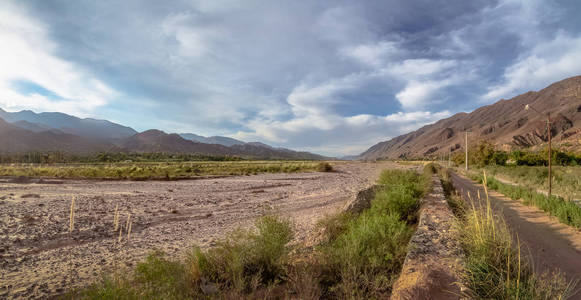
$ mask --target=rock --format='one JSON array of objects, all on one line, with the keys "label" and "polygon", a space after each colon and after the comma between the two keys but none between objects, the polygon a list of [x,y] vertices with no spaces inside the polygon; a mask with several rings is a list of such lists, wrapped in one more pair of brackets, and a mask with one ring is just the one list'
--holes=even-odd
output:
[{"label": "rock", "polygon": [[378,185],[374,185],[369,187],[358,192],[356,196],[352,201],[348,202],[343,211],[355,214],[359,214],[364,210],[369,208],[371,204],[371,201],[374,197],[376,192],[379,187]]},{"label": "rock", "polygon": [[218,293],[219,290],[215,284],[211,283],[205,283],[200,285],[200,288],[204,294],[209,295],[215,294]]}]

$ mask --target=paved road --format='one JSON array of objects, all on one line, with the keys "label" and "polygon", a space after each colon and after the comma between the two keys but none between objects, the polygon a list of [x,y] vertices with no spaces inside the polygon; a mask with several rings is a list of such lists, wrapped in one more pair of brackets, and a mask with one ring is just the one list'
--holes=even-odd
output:
[{"label": "paved road", "polygon": [[[568,280],[577,280],[581,278],[581,232],[559,223],[554,218],[548,218],[545,212],[524,205],[519,202],[502,197],[495,193],[490,193],[498,195],[490,197],[491,203],[496,211],[502,213],[506,222],[513,232],[517,233],[523,245],[530,250],[536,268],[541,271],[559,269],[563,272]],[[472,196],[476,196],[478,188],[483,195],[483,187],[466,178],[453,173],[452,178],[453,183],[458,192],[463,192],[464,197],[469,190]],[[580,283],[575,294],[571,299],[581,299]]]}]

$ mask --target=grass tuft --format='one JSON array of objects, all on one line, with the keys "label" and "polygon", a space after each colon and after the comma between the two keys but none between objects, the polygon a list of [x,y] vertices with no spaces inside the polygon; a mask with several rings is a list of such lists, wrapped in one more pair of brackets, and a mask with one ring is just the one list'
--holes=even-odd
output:
[{"label": "grass tuft", "polygon": [[[484,174],[481,178],[485,185],[484,198],[473,198],[468,193],[468,204],[453,191],[449,194],[450,202],[458,203],[460,209],[456,211],[459,215],[456,221],[455,225],[460,235],[460,242],[466,254],[466,271],[463,279],[469,288],[466,296],[470,298],[497,299],[565,299],[572,289],[572,285],[567,282],[561,274],[537,273],[528,257],[523,257],[519,237],[514,238],[503,219],[492,212],[485,183],[491,184],[493,181]],[[443,178],[444,182],[450,179]]]},{"label": "grass tuft", "polygon": [[284,266],[287,262],[288,256],[291,249],[286,245],[291,241],[293,234],[290,223],[273,216],[266,216],[256,222],[257,232],[239,230],[231,234],[230,237],[220,242],[218,246],[205,252],[196,247],[189,256],[187,264],[192,277],[198,282],[209,281],[227,289],[231,288],[239,292],[249,292],[261,285],[265,285],[282,280],[286,274]]},{"label": "grass tuft", "polygon": [[[562,198],[553,195],[549,198],[548,196],[538,193],[531,188],[506,184],[499,181],[489,176],[486,186],[509,197],[514,200],[522,199],[525,205],[535,206],[546,212],[558,218],[560,222],[577,228],[581,228],[581,207],[577,206],[574,202],[566,201]],[[483,175],[473,174],[469,177],[481,183],[483,182]]]}]

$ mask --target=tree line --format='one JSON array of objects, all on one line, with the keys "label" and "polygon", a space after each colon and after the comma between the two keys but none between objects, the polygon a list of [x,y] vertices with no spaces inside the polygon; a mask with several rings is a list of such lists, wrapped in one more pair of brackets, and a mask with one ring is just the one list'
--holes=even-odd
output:
[{"label": "tree line", "polygon": [[57,151],[50,151],[46,152],[36,151],[37,152],[17,153],[0,153],[0,163],[34,163],[38,164],[65,163],[104,163],[127,162],[174,162],[197,161],[239,161],[245,159],[235,156],[218,156],[195,154],[187,154],[165,153],[161,152],[157,153],[134,153],[112,152],[104,152],[89,154],[80,154]]},{"label": "tree line", "polygon": [[[492,165],[498,165],[503,166],[509,164],[523,166],[544,166],[548,165],[548,158],[547,147],[539,151],[535,151],[523,149],[509,151],[497,150],[490,142],[482,140],[475,147],[469,148],[468,163],[471,165],[481,166]],[[581,165],[581,153],[577,153],[553,148],[552,150],[551,163],[555,165],[568,166],[574,166]],[[455,163],[460,165],[465,163],[465,153],[458,151],[452,155],[451,159]]]}]

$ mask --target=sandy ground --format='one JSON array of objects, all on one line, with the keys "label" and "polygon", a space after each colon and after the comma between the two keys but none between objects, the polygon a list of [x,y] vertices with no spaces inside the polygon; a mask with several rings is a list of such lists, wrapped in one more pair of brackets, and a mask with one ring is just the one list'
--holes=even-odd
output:
[{"label": "sandy ground", "polygon": [[[402,168],[392,163],[346,163],[335,166],[337,172],[320,173],[269,174],[198,180],[137,182],[133,181],[38,181],[18,183],[13,180],[4,179],[0,186],[0,298],[38,298],[62,293],[73,287],[83,286],[108,272],[133,266],[155,248],[171,255],[178,256],[193,243],[207,248],[226,233],[240,226],[250,226],[255,218],[271,211],[289,217],[297,229],[297,242],[303,241],[313,229],[321,217],[339,210],[358,191],[376,180],[381,170],[388,168]],[[127,216],[131,213],[131,235],[128,241],[124,231],[121,243],[117,243],[119,236],[113,227],[114,211],[118,204],[121,224],[126,226]],[[72,196],[76,197],[75,228],[69,236],[69,208]]]}]

